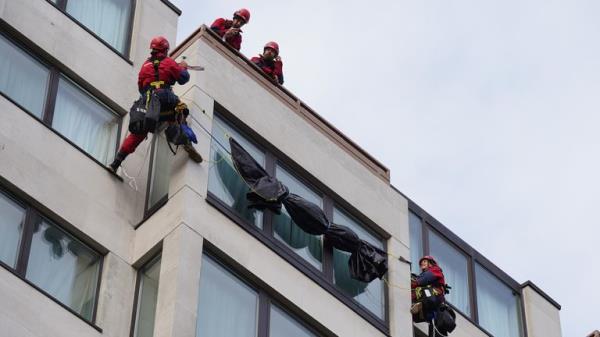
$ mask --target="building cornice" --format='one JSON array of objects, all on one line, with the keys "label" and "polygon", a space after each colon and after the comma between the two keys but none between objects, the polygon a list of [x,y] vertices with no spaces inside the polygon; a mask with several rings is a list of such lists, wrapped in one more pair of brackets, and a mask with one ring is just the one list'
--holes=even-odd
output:
[{"label": "building cornice", "polygon": [[388,183],[390,182],[390,170],[353,141],[283,86],[274,83],[257,67],[247,58],[242,54],[224,42],[205,25],[202,25],[174,49],[171,54],[174,59],[181,55],[197,40],[202,39],[219,52],[268,91],[287,105],[310,124],[352,156],[378,177]]}]

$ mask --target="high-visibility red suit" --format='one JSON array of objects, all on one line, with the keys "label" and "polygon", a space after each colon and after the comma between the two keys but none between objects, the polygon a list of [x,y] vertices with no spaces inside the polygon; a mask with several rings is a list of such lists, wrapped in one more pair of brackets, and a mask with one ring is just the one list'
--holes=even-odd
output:
[{"label": "high-visibility red suit", "polygon": [[258,56],[251,58],[251,61],[259,67],[266,74],[276,82],[280,84],[284,84],[283,69],[283,64],[281,59],[279,56],[279,45],[275,42],[268,42],[264,47],[263,53]]},{"label": "high-visibility red suit", "polygon": [[210,28],[230,45],[235,49],[239,51],[241,49],[242,37],[241,32],[242,34],[241,28],[244,24],[248,23],[250,18],[250,13],[247,9],[243,8],[234,13],[233,20],[223,19],[225,18],[219,18],[214,21]]},{"label": "high-visibility red suit", "polygon": [[[171,87],[176,83],[183,84],[189,81],[190,75],[184,63],[182,66],[166,55],[169,49],[169,43],[164,37],[159,36],[152,39],[150,47],[152,51],[151,56],[145,61],[140,70],[138,77],[138,87],[140,94],[144,97],[149,90],[155,91],[158,95],[161,107],[161,112],[173,111],[176,107],[179,101],[178,97],[174,94]],[[127,155],[134,152],[137,147],[147,136],[147,132],[140,134],[136,134],[130,133],[123,142],[113,162],[109,166],[115,172]],[[159,121],[175,121],[175,113],[169,113],[165,114],[161,113]],[[158,59],[158,79],[157,81],[154,63]],[[184,114],[190,112],[185,108]]]}]

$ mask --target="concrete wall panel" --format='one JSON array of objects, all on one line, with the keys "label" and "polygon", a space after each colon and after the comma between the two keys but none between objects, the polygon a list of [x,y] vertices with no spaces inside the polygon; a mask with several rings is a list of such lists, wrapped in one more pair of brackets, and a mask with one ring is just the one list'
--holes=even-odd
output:
[{"label": "concrete wall panel", "polygon": [[528,336],[531,337],[560,337],[562,336],[560,320],[560,311],[530,286],[528,286],[523,289],[523,296]]},{"label": "concrete wall panel", "polygon": [[87,323],[58,304],[5,269],[0,267],[0,297],[2,301],[0,307],[0,336],[13,337],[20,336],[52,337],[56,336],[67,337],[98,337],[103,335]]}]

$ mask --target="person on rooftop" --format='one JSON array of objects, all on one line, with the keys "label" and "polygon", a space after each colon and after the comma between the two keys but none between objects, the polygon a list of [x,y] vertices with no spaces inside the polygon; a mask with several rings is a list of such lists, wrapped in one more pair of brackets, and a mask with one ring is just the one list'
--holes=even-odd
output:
[{"label": "person on rooftop", "polygon": [[228,20],[223,18],[219,18],[214,21],[210,28],[214,32],[218,35],[231,46],[235,49],[239,51],[241,47],[242,39],[242,32],[241,27],[248,23],[250,19],[250,13],[247,9],[243,8],[236,11],[233,15],[233,20]]},{"label": "person on rooftop", "polygon": [[251,61],[257,66],[275,82],[281,85],[284,83],[283,68],[283,64],[280,56],[279,55],[279,45],[275,42],[271,41],[264,45],[263,53],[257,56],[252,58]]}]

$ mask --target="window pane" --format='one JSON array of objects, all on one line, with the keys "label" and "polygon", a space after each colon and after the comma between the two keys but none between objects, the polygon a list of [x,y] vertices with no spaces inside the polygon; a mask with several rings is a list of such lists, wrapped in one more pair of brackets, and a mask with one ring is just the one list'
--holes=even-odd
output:
[{"label": "window pane", "polygon": [[0,62],[0,91],[18,103],[30,112],[40,118],[42,117],[42,113],[46,96],[46,91],[49,75],[49,70],[43,65],[35,60],[25,52],[0,35],[0,55],[2,55],[2,62]]},{"label": "window pane", "polygon": [[151,174],[151,178],[149,190],[148,209],[152,208],[154,205],[164,197],[168,195],[172,157],[172,154],[163,132],[155,134],[154,138],[155,140]]},{"label": "window pane", "polygon": [[53,128],[59,132],[103,164],[107,164],[113,160],[117,140],[118,122],[118,117],[108,109],[64,77],[61,77],[58,86],[58,91],[52,124]]},{"label": "window pane", "polygon": [[478,264],[476,264],[476,280],[477,304],[479,319],[479,324],[495,336],[520,337],[521,335],[520,309],[519,308],[520,304],[518,295],[514,293],[512,289],[505,285],[493,275]]},{"label": "window pane", "polygon": [[254,159],[264,167],[265,159],[265,154],[258,149],[238,133],[217,117],[215,116],[213,123],[212,133],[214,138],[211,144],[211,160],[209,176],[208,190],[217,197],[236,211],[240,217],[254,224],[258,227],[262,228],[262,220],[263,216],[262,212],[248,208],[248,202],[246,198],[246,194],[249,190],[248,186],[240,176],[233,166],[229,155],[230,149],[228,136],[233,137],[246,151],[252,155]]},{"label": "window pane", "polygon": [[202,261],[200,287],[196,333],[196,337],[255,337],[257,333],[258,293],[210,258],[203,256]]},{"label": "window pane", "polygon": [[471,316],[470,304],[467,258],[435,233],[429,231],[430,252],[436,259],[443,271],[446,283],[451,285],[450,294],[446,295],[446,300],[455,306],[467,316]]},{"label": "window pane", "polygon": [[[273,236],[279,240],[318,269],[322,269],[322,235],[312,235],[305,232],[292,221],[285,208],[282,208],[282,213],[279,215],[274,214],[273,219]],[[281,167],[277,166],[276,171],[276,175],[279,180],[289,188],[290,192],[299,195],[307,200],[316,204],[322,207],[322,198],[299,181]]]},{"label": "window pane", "polygon": [[131,5],[131,0],[86,0],[84,1],[76,0],[67,1],[66,11],[72,16],[109,44],[122,53],[125,54],[126,43],[129,32],[129,25]]},{"label": "window pane", "polygon": [[151,337],[153,336],[156,307],[159,282],[160,267],[161,263],[161,257],[156,258],[143,268],[140,274],[140,283],[139,288],[137,313],[134,337]]},{"label": "window pane", "polygon": [[316,337],[316,335],[312,333],[302,325],[279,308],[271,304],[270,317],[270,330],[269,337]]},{"label": "window pane", "polygon": [[[334,272],[334,282],[336,286],[359,302],[382,320],[385,316],[385,311],[384,290],[383,281],[376,279],[369,283],[362,282],[351,278],[348,263],[351,254],[334,248],[333,254]],[[351,228],[359,237],[359,238],[368,242],[383,250],[383,243],[374,236],[368,232],[354,219],[339,209],[334,208],[333,223]]]},{"label": "window pane", "polygon": [[409,220],[410,242],[411,272],[416,274],[420,274],[419,260],[423,255],[422,225],[421,219],[412,212],[409,211]]},{"label": "window pane", "polygon": [[27,269],[26,278],[66,305],[85,318],[91,320],[96,298],[95,299],[100,261],[100,256],[66,233],[45,221],[35,225]]},{"label": "window pane", "polygon": [[1,261],[13,268],[16,266],[21,235],[23,228],[23,223],[25,215],[25,209],[0,192],[0,261]]}]

